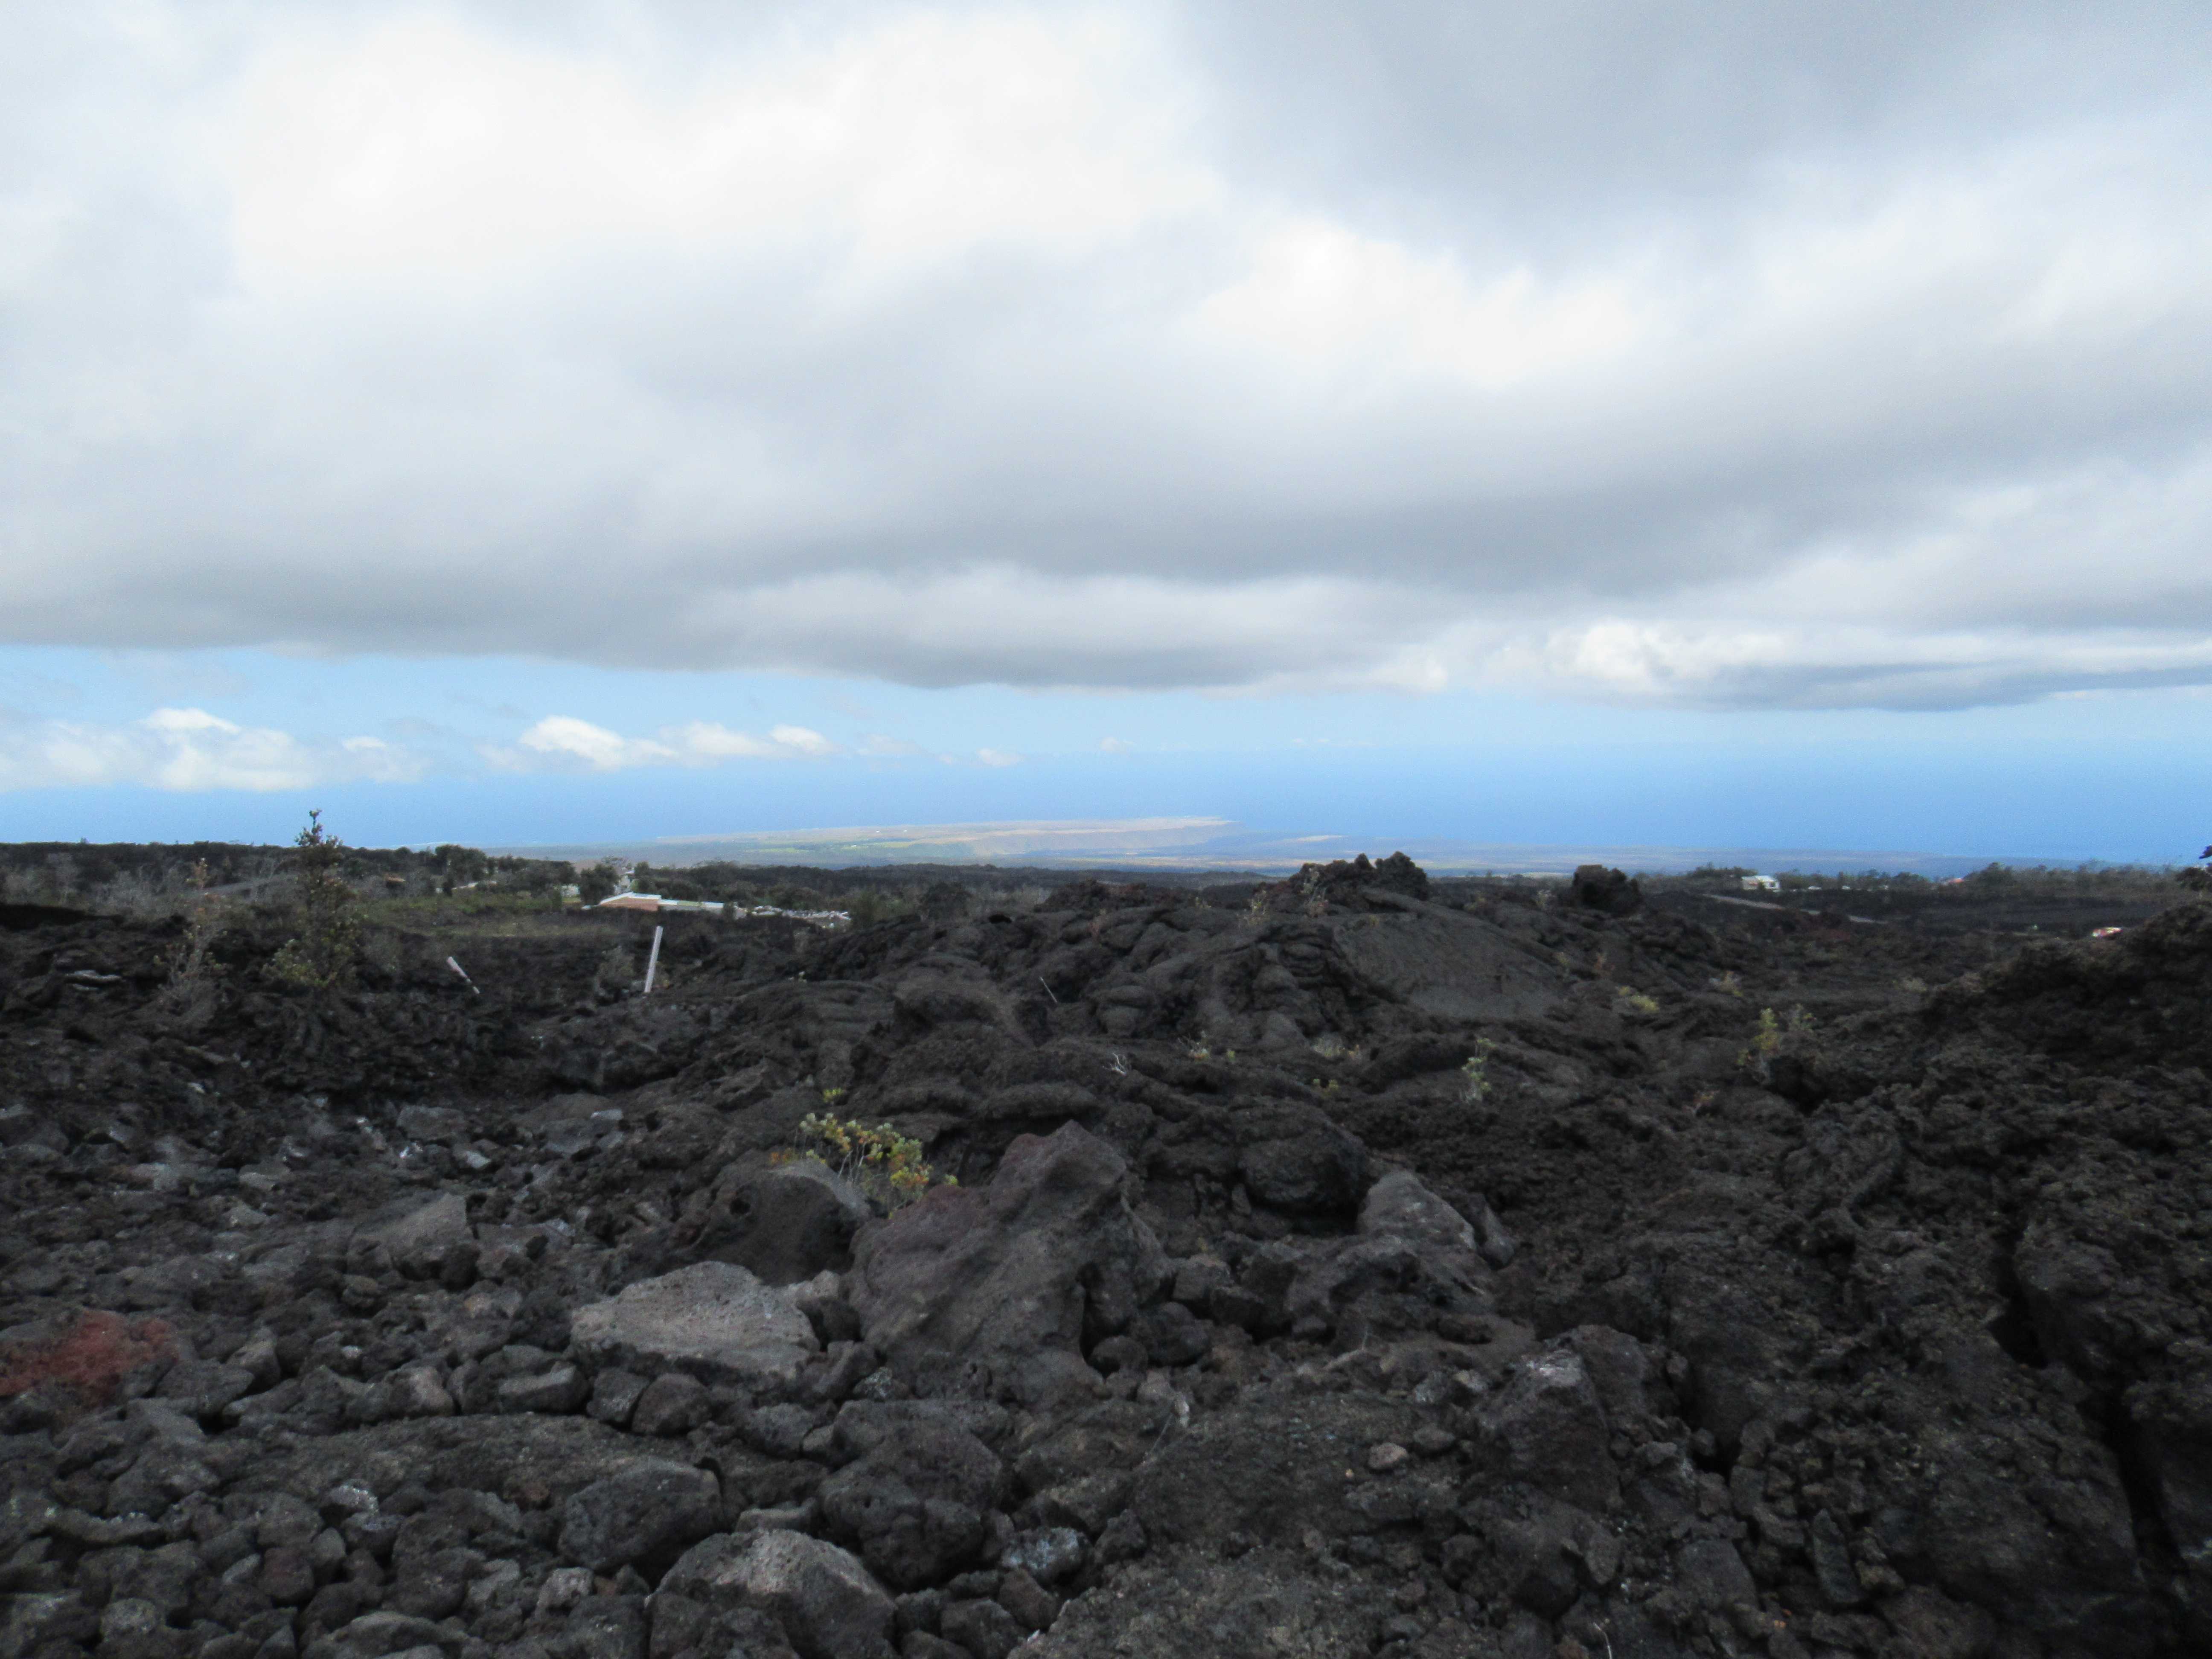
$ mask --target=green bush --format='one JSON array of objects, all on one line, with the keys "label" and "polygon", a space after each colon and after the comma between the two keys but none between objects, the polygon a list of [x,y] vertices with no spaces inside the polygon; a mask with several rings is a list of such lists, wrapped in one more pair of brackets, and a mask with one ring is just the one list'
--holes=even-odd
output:
[{"label": "green bush", "polygon": [[2199,893],[2212,892],[2212,866],[2202,861],[2212,861],[2212,846],[2208,846],[2201,855],[2199,866],[2185,867],[2177,872],[2176,879],[2185,889]]},{"label": "green bush", "polygon": [[353,909],[357,896],[341,873],[346,853],[343,842],[323,828],[319,810],[311,811],[308,823],[295,840],[294,875],[300,933],[278,950],[269,964],[269,973],[279,981],[319,992],[346,988],[352,983],[361,942],[361,923]]}]

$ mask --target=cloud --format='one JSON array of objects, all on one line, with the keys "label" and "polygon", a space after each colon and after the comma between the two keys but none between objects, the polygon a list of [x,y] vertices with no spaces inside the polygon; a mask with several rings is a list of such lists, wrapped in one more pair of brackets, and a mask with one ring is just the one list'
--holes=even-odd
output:
[{"label": "cloud", "polygon": [[332,743],[309,743],[276,729],[245,727],[198,708],[161,708],[137,722],[122,725],[57,720],[0,724],[0,790],[129,785],[175,792],[229,790],[267,793],[348,781],[404,782],[420,775],[422,763],[410,753],[374,737],[352,737]]},{"label": "cloud", "polygon": [[996,769],[1012,768],[1022,764],[1025,757],[1019,753],[986,747],[975,750],[975,760],[982,766]]},{"label": "cloud", "polygon": [[627,739],[607,729],[571,716],[550,716],[534,724],[519,738],[522,747],[538,756],[577,760],[595,770],[616,770],[635,766],[675,763],[680,757],[670,745],[644,739]]},{"label": "cloud", "polygon": [[[2212,683],[2212,33],[2179,4],[1945,8],[1901,30],[1875,9],[1450,6],[849,4],[789,21],[659,0],[607,23],[460,0],[13,9],[0,16],[0,313],[13,344],[0,393],[5,639],[167,650],[239,644],[871,676],[912,684],[1248,690],[1510,684],[1607,698],[1738,706],[1972,702],[2143,683]],[[542,725],[516,761],[611,769],[815,752],[779,732],[618,735]]]},{"label": "cloud", "polygon": [[510,770],[532,769],[547,765],[579,764],[592,771],[608,772],[655,766],[708,767],[735,760],[787,760],[835,757],[845,751],[816,730],[789,724],[775,726],[766,738],[706,720],[664,728],[654,738],[630,738],[573,716],[549,716],[536,722],[520,736],[520,750],[491,747],[483,752],[494,764]]},{"label": "cloud", "polygon": [[857,746],[857,752],[866,757],[877,758],[908,758],[923,757],[928,752],[919,744],[884,733],[868,733],[862,738]]},{"label": "cloud", "polygon": [[1101,740],[1098,746],[1102,752],[1118,755],[1133,752],[1135,745],[1128,741],[1117,737],[1109,736]]}]

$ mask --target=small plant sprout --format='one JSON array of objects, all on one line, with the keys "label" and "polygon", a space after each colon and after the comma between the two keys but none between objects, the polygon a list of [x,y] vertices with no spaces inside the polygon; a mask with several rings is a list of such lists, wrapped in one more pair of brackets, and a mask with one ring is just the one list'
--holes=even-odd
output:
[{"label": "small plant sprout", "polygon": [[221,970],[210,958],[210,949],[225,927],[218,900],[210,890],[213,884],[209,865],[204,858],[197,861],[187,881],[194,894],[185,916],[185,931],[170,952],[168,976],[162,994],[166,1002],[176,1008],[204,1008],[209,1002],[211,981]]},{"label": "small plant sprout", "polygon": [[834,1107],[844,1098],[848,1090],[840,1086],[823,1087],[819,1092],[824,1103]]},{"label": "small plant sprout", "polygon": [[1771,1008],[1762,1008],[1753,1036],[1737,1060],[1741,1069],[1765,1077],[1769,1064],[1782,1048],[1784,1037],[1782,1025]]},{"label": "small plant sprout", "polygon": [[1740,976],[1735,970],[1729,970],[1711,978],[1709,981],[1711,988],[1722,994],[1739,1000],[1742,999],[1744,992]]},{"label": "small plant sprout", "polygon": [[1622,1009],[1645,1016],[1656,1015],[1659,1011],[1660,1006],[1656,999],[1631,987],[1620,987],[1616,994],[1617,1002]]},{"label": "small plant sprout", "polygon": [[1477,1041],[1474,1052],[1462,1066],[1464,1097],[1468,1103],[1479,1103],[1487,1098],[1494,1085],[1487,1073],[1488,1063],[1498,1045],[1492,1039],[1481,1038]]}]

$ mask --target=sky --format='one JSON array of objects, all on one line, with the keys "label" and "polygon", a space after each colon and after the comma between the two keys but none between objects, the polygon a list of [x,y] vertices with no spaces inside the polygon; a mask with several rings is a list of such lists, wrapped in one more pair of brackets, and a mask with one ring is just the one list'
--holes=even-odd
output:
[{"label": "sky", "polygon": [[553,842],[864,823],[1204,815],[1267,829],[1482,841],[1865,847],[2064,858],[2191,859],[2212,822],[2212,15],[2197,4],[1268,4],[729,5],[617,0],[77,0],[0,14],[0,838],[286,838],[312,804],[356,842]]}]

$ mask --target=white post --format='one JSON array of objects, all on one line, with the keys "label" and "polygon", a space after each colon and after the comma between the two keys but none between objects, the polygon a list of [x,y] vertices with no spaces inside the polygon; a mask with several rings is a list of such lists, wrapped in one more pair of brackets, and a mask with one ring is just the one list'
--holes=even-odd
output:
[{"label": "white post", "polygon": [[662,940],[663,927],[656,926],[649,954],[648,965],[642,994],[649,995],[652,991],[657,969],[657,963]]}]

